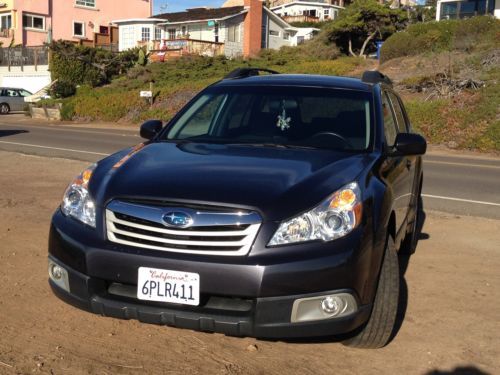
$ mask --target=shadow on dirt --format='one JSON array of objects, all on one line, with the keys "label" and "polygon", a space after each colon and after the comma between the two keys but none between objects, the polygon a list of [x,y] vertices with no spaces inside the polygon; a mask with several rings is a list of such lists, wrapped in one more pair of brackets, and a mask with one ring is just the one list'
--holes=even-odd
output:
[{"label": "shadow on dirt", "polygon": [[6,137],[19,134],[25,133],[29,133],[29,131],[25,130],[0,130],[0,138],[2,137]]},{"label": "shadow on dirt", "polygon": [[464,366],[462,367],[458,367],[454,369],[449,371],[443,370],[439,370],[435,369],[428,372],[424,375],[489,375],[489,373],[483,371],[473,366]]}]

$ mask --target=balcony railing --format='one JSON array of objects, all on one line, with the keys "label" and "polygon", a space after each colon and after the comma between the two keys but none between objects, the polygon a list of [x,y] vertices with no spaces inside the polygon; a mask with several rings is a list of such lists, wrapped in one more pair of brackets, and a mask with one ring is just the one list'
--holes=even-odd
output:
[{"label": "balcony railing", "polygon": [[320,18],[319,17],[303,15],[298,15],[296,16],[285,16],[281,17],[288,23],[303,22],[310,22],[315,23],[320,22]]},{"label": "balcony railing", "polygon": [[0,29],[0,37],[7,38],[11,38],[13,35],[13,31],[10,29]]},{"label": "balcony railing", "polygon": [[[148,50],[154,53],[160,53],[165,52],[168,56],[181,55],[192,55],[215,56],[224,54],[224,43],[215,42],[192,39],[168,39],[163,41],[157,40],[149,41],[142,41],[138,42],[138,46],[144,46],[148,48]],[[175,52],[175,54],[169,52]]]},{"label": "balcony railing", "polygon": [[34,66],[36,70],[39,65],[48,65],[48,48],[44,46],[37,47],[22,47],[0,48],[0,66],[5,66],[10,68],[13,67],[20,67],[22,71],[25,66]]}]

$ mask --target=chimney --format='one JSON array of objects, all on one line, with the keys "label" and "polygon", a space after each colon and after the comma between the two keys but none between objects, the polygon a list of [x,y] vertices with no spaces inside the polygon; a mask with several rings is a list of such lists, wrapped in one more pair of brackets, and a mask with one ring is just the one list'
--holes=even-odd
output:
[{"label": "chimney", "polygon": [[243,53],[244,57],[254,57],[261,51],[263,7],[263,0],[244,0],[244,5],[247,12],[244,22],[244,26]]}]

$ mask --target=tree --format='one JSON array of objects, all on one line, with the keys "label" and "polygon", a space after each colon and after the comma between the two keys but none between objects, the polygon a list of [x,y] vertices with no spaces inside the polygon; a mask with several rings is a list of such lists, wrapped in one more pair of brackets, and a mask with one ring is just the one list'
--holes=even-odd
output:
[{"label": "tree", "polygon": [[113,77],[125,72],[137,63],[139,57],[137,49],[128,50],[117,54],[100,48],[93,48],[84,46],[80,46],[68,41],[53,41],[49,46],[52,52],[51,56],[50,67],[52,79],[66,82],[70,82],[76,85],[81,84],[88,84],[95,87],[109,82]]},{"label": "tree", "polygon": [[328,26],[327,31],[329,40],[334,42],[346,53],[356,56],[365,56],[366,52],[373,48],[375,38],[385,39],[395,32],[404,28],[407,22],[407,15],[402,11],[398,9],[392,9],[385,5],[381,5],[375,0],[356,0],[339,14],[339,18],[334,21]]}]

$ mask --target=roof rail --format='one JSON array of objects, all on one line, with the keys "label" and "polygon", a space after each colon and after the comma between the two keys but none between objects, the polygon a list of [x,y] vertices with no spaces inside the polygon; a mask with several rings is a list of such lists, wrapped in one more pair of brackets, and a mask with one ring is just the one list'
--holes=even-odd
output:
[{"label": "roof rail", "polygon": [[255,68],[249,67],[251,68],[238,68],[234,70],[224,77],[224,79],[232,79],[247,78],[253,76],[258,76],[260,72],[266,72],[272,74],[281,74],[278,72],[273,70],[262,68]]},{"label": "roof rail", "polygon": [[365,71],[362,76],[362,82],[363,82],[371,84],[383,83],[392,86],[392,82],[390,78],[387,76],[376,70],[372,71]]}]

